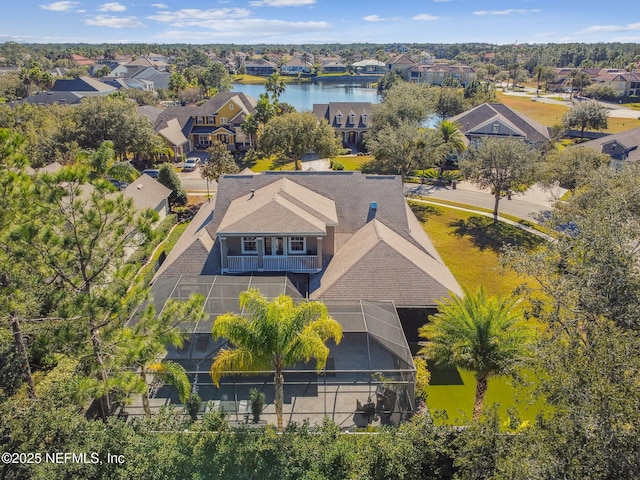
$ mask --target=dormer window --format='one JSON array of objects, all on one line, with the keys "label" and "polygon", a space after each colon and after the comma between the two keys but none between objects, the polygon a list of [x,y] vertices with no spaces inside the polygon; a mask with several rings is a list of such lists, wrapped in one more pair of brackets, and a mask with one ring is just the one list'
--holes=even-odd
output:
[{"label": "dormer window", "polygon": [[338,124],[342,124],[342,114],[340,113],[339,112],[336,116],[336,123]]},{"label": "dormer window", "polygon": [[350,124],[354,124],[355,122],[355,114],[351,113],[349,116],[349,122]]},{"label": "dormer window", "polygon": [[365,126],[368,124],[368,114],[366,113],[365,112],[362,116],[362,121]]}]

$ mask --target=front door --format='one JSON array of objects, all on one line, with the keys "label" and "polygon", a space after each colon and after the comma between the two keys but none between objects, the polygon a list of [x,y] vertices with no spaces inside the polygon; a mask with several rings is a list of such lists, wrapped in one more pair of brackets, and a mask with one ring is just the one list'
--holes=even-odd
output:
[{"label": "front door", "polygon": [[285,244],[284,237],[265,237],[265,255],[283,256],[285,253]]}]

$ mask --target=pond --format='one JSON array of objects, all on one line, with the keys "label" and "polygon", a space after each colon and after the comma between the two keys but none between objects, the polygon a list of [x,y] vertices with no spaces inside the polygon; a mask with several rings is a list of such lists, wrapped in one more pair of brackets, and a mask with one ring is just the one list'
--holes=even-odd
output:
[{"label": "pond", "polygon": [[[311,111],[314,104],[325,104],[331,102],[364,102],[379,103],[379,98],[375,88],[371,87],[371,83],[349,82],[306,82],[302,83],[290,83],[286,85],[286,89],[279,100],[293,105],[297,111]],[[234,84],[232,90],[238,92],[242,92],[257,99],[261,93],[265,92],[264,85],[244,84]]]}]

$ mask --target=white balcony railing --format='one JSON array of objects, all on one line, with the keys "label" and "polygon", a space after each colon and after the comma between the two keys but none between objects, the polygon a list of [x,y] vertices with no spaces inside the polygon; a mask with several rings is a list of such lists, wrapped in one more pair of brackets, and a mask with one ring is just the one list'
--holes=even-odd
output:
[{"label": "white balcony railing", "polygon": [[264,256],[262,269],[259,268],[259,260],[257,256],[228,256],[228,272],[269,271],[309,272],[315,272],[318,267],[317,256],[313,255],[298,255],[294,256]]}]

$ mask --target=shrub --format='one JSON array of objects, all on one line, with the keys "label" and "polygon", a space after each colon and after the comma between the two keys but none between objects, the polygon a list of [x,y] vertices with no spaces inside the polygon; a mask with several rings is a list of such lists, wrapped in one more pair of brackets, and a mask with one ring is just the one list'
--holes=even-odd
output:
[{"label": "shrub", "polygon": [[202,401],[200,397],[197,393],[192,393],[187,399],[186,404],[186,408],[189,415],[194,422],[197,418],[198,413],[201,407]]},{"label": "shrub", "polygon": [[254,424],[260,420],[260,416],[264,408],[265,400],[265,393],[261,392],[255,388],[252,388],[249,393],[249,397]]}]

